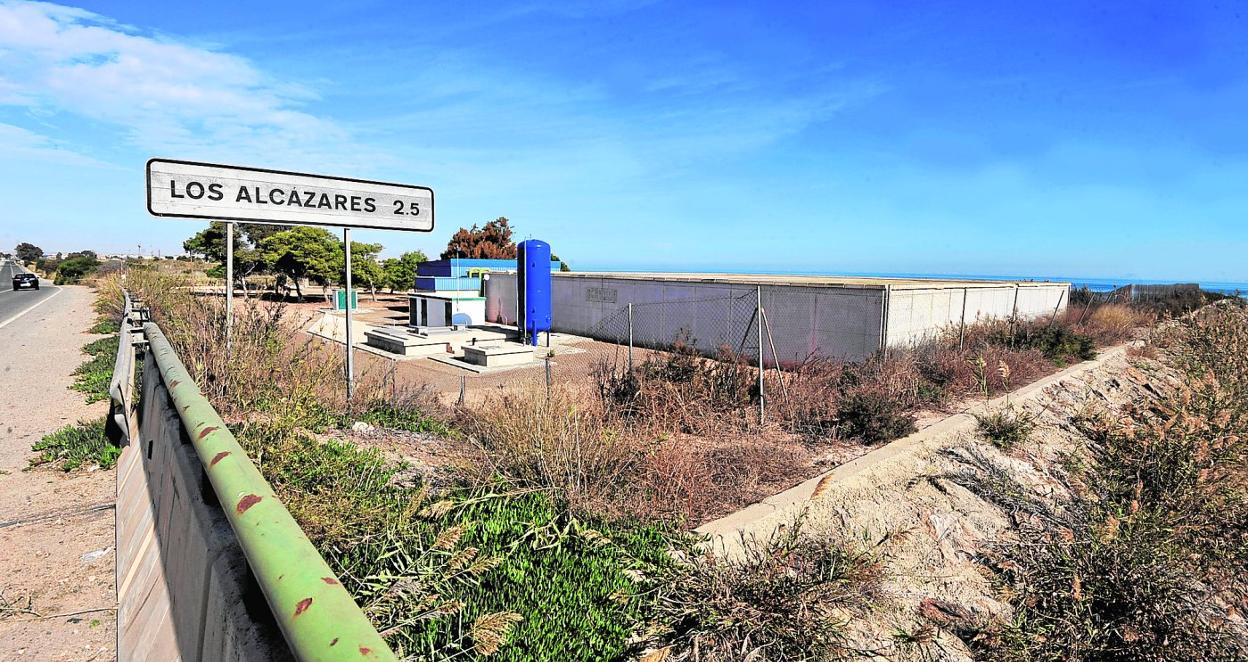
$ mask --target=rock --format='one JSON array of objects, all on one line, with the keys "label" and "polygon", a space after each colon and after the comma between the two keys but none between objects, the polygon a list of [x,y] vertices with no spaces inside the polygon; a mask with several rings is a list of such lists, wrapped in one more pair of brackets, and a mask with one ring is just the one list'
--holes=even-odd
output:
[{"label": "rock", "polygon": [[108,547],[103,549],[93,551],[85,553],[81,556],[81,560],[85,563],[89,563],[93,562],[109,553],[112,549],[112,547]]},{"label": "rock", "polygon": [[372,425],[362,421],[357,421],[351,426],[352,431],[358,433],[372,433],[376,428]]}]

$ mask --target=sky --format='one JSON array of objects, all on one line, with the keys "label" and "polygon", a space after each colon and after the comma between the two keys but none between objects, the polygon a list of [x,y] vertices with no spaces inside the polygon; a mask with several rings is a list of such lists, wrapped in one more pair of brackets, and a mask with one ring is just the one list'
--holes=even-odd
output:
[{"label": "sky", "polygon": [[1248,281],[1248,5],[1238,2],[671,2],[618,0],[499,3],[349,2],[86,2],[70,5],[0,1],[0,248],[29,240],[48,251],[175,252],[203,223],[150,217],[144,207],[144,162],[156,156],[426,185],[437,191],[437,226],[432,234],[356,231],[354,240],[383,242],[386,256],[415,249],[438,254],[456,228],[508,216],[520,237],[545,239],[572,268],[1030,275]]}]

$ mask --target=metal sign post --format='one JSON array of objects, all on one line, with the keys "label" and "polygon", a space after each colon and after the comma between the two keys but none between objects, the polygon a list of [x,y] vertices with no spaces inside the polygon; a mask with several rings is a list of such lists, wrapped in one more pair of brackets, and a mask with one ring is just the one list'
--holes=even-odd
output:
[{"label": "metal sign post", "polygon": [[227,350],[230,346],[233,322],[233,221],[286,225],[342,227],[346,270],[346,376],[348,401],[354,393],[354,363],[352,338],[350,228],[367,228],[427,232],[434,230],[434,193],[430,187],[246,167],[154,158],[147,161],[146,172],[147,209],[154,216],[225,221],[227,225]]},{"label": "metal sign post", "polygon": [[235,223],[226,221],[226,290],[225,319],[226,351],[227,361],[231,353],[233,323],[234,257],[234,239]]},{"label": "metal sign post", "polygon": [[346,285],[345,302],[346,364],[346,380],[348,405],[354,393],[354,370],[352,326],[352,274],[350,236],[350,228],[343,228],[343,238],[345,258],[345,279]]}]

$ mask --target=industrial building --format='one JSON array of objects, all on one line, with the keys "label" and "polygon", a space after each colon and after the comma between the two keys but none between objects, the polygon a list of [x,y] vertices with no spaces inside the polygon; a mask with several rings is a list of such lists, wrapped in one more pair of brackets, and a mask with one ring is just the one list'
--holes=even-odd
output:
[{"label": "industrial building", "polygon": [[[883,348],[909,346],[946,330],[981,319],[1053,315],[1067,305],[1069,283],[1056,282],[865,278],[805,276],[663,273],[552,273],[551,302],[553,331],[624,343],[630,334],[637,345],[662,347],[683,334],[704,349],[726,344],[734,348],[749,341],[748,330],[754,327],[756,301],[760,298],[776,354],[782,362],[799,362],[812,355],[859,360]],[[484,280],[485,316],[488,322],[515,325],[518,315],[516,274],[499,272]]]},{"label": "industrial building", "polygon": [[[414,285],[416,292],[409,296],[409,325],[415,327],[467,326],[485,322],[485,300],[483,296],[483,282],[488,279],[491,273],[499,271],[515,271],[518,263],[513,259],[468,259],[452,258],[424,262],[417,265],[417,274]],[[552,262],[549,269],[558,271],[559,262]]]}]

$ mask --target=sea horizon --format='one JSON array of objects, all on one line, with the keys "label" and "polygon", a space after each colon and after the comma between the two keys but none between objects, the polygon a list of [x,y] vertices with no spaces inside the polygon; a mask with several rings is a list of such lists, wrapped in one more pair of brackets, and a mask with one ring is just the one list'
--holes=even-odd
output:
[{"label": "sea horizon", "polygon": [[1248,293],[1248,281],[1223,281],[1192,279],[1160,279],[1125,277],[1100,277],[1021,274],[969,274],[909,272],[825,271],[761,269],[745,269],[733,267],[688,269],[666,267],[604,266],[593,265],[588,268],[574,270],[595,271],[740,274],[883,278],[918,278],[991,281],[1000,280],[1070,282],[1074,288],[1086,288],[1094,292],[1107,292],[1129,284],[1146,285],[1158,285],[1182,283],[1195,283],[1207,291],[1231,295],[1237,294],[1242,296]]}]

